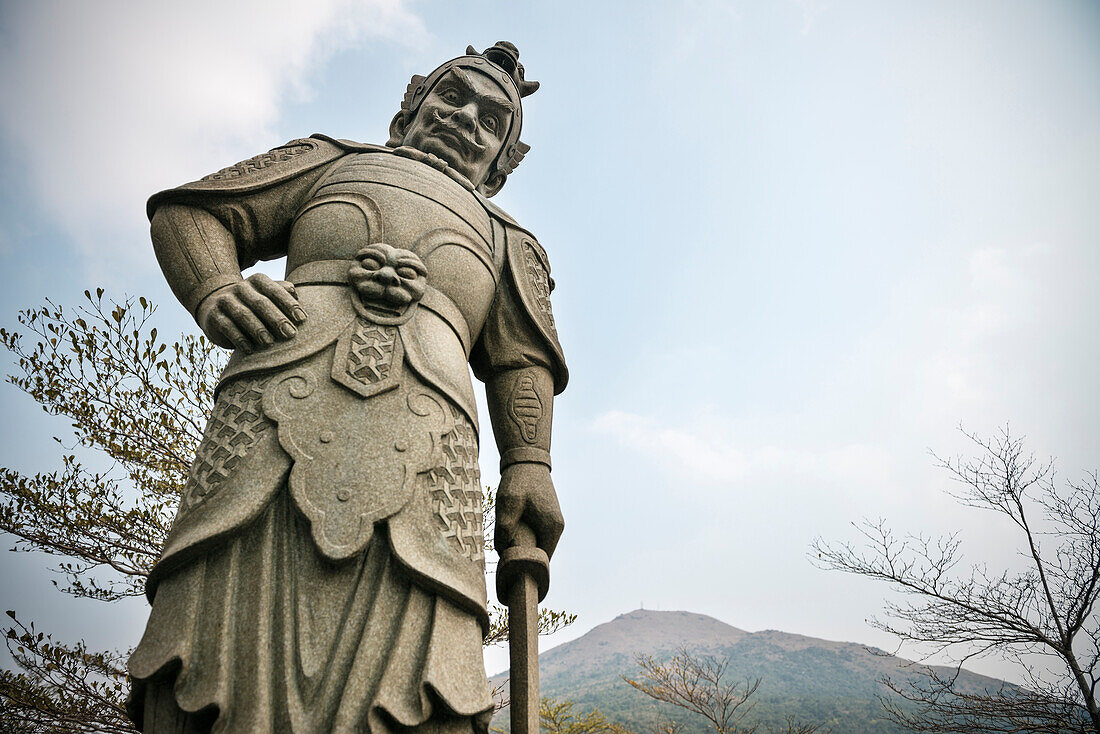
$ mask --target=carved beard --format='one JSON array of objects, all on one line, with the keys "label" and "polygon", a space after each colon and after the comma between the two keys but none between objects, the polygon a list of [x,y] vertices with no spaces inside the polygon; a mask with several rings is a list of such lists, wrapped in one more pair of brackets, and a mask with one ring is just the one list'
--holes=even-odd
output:
[{"label": "carved beard", "polygon": [[440,130],[447,134],[442,139],[458,146],[460,154],[464,156],[467,160],[476,161],[482,157],[487,149],[486,145],[481,144],[467,132],[453,122],[449,117],[445,118],[436,110],[432,110],[433,125],[429,132],[436,135]]}]

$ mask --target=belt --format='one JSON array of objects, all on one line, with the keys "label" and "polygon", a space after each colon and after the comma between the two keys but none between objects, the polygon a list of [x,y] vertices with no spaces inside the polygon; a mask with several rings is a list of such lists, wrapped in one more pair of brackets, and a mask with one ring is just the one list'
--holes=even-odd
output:
[{"label": "belt", "polygon": [[[287,275],[287,280],[298,286],[321,285],[335,285],[348,286],[348,272],[351,266],[357,263],[353,260],[317,260],[300,265]],[[464,349],[465,355],[469,355],[472,347],[469,325],[461,311],[449,296],[429,285],[419,303],[423,307],[435,313],[449,325],[458,337]]]}]

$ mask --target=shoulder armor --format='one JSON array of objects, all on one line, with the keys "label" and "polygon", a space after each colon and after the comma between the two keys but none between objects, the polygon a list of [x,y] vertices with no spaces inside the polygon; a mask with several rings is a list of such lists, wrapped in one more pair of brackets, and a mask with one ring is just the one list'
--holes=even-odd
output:
[{"label": "shoulder armor", "polygon": [[536,238],[526,228],[521,225],[504,210],[491,201],[479,192],[473,192],[480,202],[490,215],[511,229],[519,230],[525,233],[533,240]]},{"label": "shoulder armor", "polygon": [[554,282],[550,275],[550,265],[545,250],[530,233],[505,220],[506,242],[508,267],[522,306],[534,324],[552,354],[554,362],[555,395],[563,391],[568,380],[568,372],[558,337],[550,300],[550,295],[554,287]]},{"label": "shoulder armor", "polygon": [[154,194],[147,203],[147,214],[151,219],[157,207],[165,203],[205,195],[242,195],[265,189],[333,161],[350,151],[330,138],[314,137],[293,140],[268,152],[238,163],[204,177],[200,180]]},{"label": "shoulder armor", "polygon": [[320,133],[316,133],[310,136],[310,139],[327,143],[338,147],[346,152],[393,152],[393,149],[385,146],[358,142],[346,139],[337,139]]}]

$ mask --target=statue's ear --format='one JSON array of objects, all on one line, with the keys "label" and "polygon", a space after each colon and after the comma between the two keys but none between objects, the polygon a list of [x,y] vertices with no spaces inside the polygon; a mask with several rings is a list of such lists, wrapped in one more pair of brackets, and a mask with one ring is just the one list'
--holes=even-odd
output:
[{"label": "statue's ear", "polygon": [[392,147],[397,147],[401,145],[404,138],[405,131],[407,127],[407,113],[404,111],[399,111],[391,121],[389,128],[390,137],[387,142],[387,146]]},{"label": "statue's ear", "polygon": [[477,187],[479,192],[488,198],[493,196],[501,190],[507,180],[507,175],[498,171],[490,175],[482,184]]}]

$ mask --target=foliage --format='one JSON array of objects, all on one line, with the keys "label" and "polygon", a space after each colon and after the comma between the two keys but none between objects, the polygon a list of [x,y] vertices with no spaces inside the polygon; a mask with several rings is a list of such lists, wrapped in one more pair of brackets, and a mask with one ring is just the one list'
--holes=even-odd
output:
[{"label": "foliage", "polygon": [[575,703],[571,700],[556,701],[548,697],[543,697],[540,702],[540,730],[549,734],[631,734],[627,730],[608,721],[606,717],[596,709],[586,713],[574,712]]},{"label": "foliage", "polygon": [[[0,529],[17,537],[16,550],[41,552],[61,558],[55,568],[64,583],[53,582],[66,594],[108,602],[144,594],[145,581],[163,546],[210,408],[226,355],[203,336],[186,335],[169,344],[150,323],[157,307],[141,297],[112,303],[101,290],[85,293],[86,303],[68,310],[48,300],[43,307],[20,312],[18,320],[34,343],[29,347],[20,333],[0,328],[0,343],[16,357],[19,373],[7,380],[35,400],[48,414],[69,419],[75,445],[69,446],[55,438],[62,451],[59,470],[31,475],[0,467]],[[5,640],[20,671],[0,671],[0,721],[7,732],[133,732],[122,703],[128,690],[123,653],[90,651],[82,641],[66,646],[9,613],[13,621]],[[486,644],[507,642],[506,611],[492,604]],[[545,635],[572,623],[576,615],[541,609],[538,629]],[[92,470],[78,458],[78,451],[107,459],[107,471]],[[492,525],[492,492],[485,501],[486,519]]]},{"label": "foliage", "polygon": [[0,343],[16,356],[22,374],[9,377],[9,382],[28,394],[49,414],[69,418],[77,446],[104,454],[117,468],[109,472],[90,471],[72,452],[62,456],[62,469],[29,477],[9,468],[0,469],[0,529],[17,536],[20,550],[38,550],[65,558],[57,568],[67,581],[64,592],[107,601],[144,594],[144,579],[158,557],[199,439],[223,361],[204,337],[188,336],[169,346],[148,323],[156,308],[144,299],[119,303],[104,302],[101,289],[94,296],[86,292],[87,304],[70,313],[50,301],[42,308],[20,312],[18,321],[38,338],[33,348],[26,349],[20,334],[0,329]]},{"label": "foliage", "polygon": [[[8,381],[31,396],[47,413],[69,419],[77,446],[106,456],[115,467],[106,473],[89,469],[63,443],[62,469],[28,476],[8,468],[0,469],[0,529],[17,537],[17,548],[61,557],[56,569],[66,582],[60,589],[75,596],[107,601],[143,594],[146,579],[166,536],[222,363],[205,337],[187,337],[169,346],[148,323],[156,308],[143,298],[112,304],[98,291],[72,313],[53,303],[20,313],[18,322],[36,337],[34,347],[26,348],[20,334],[0,329],[0,343],[16,356],[21,374],[10,376]],[[83,641],[67,645],[35,631],[9,612],[14,624],[7,632],[8,648],[22,672],[4,671],[0,676],[0,703],[6,725],[21,722],[26,731],[134,731],[123,709],[127,686],[122,653],[89,651]]]},{"label": "foliage", "polygon": [[[632,730],[609,720],[597,708],[587,712],[575,711],[577,704],[572,700],[559,700],[543,696],[540,701],[539,717],[540,731],[549,734],[635,734]],[[673,723],[663,728],[655,728],[651,734],[679,734],[679,726]],[[503,728],[490,727],[491,734],[504,734],[507,730]]]},{"label": "foliage", "polygon": [[[931,673],[919,680],[903,682],[887,678],[885,682],[898,698],[883,700],[888,716],[910,730],[932,732],[1100,732],[1100,716],[1094,691],[1100,679],[1100,630],[1095,607],[1100,593],[1100,483],[1095,473],[1060,490],[1055,484],[1053,462],[1039,463],[1024,451],[1023,441],[1004,430],[991,441],[966,433],[980,451],[979,458],[936,460],[962,487],[952,495],[965,506],[995,513],[1015,528],[1027,569],[1019,572],[974,566],[962,571],[961,543],[957,534],[941,538],[922,536],[899,537],[881,520],[859,525],[865,540],[863,547],[814,541],[814,551],[821,566],[879,580],[902,593],[906,601],[886,605],[885,620],[873,620],[875,626],[918,648],[955,656],[954,674]],[[1016,664],[1027,682],[1026,688],[1005,685],[990,691],[964,690],[958,683],[962,665],[972,657],[994,655]]]},{"label": "foliage", "polygon": [[9,648],[24,672],[0,671],[0,721],[5,727],[4,731],[45,733],[78,732],[130,733],[134,730],[125,712],[124,702],[128,686],[123,655],[89,651],[82,642],[69,647],[54,643],[50,637],[20,623],[12,612],[8,612],[14,624],[7,634]]},{"label": "foliage", "polygon": [[[710,655],[694,653],[682,645],[671,658],[661,660],[649,655],[638,655],[635,660],[642,670],[638,680],[623,676],[625,682],[653,699],[699,714],[709,721],[716,734],[752,734],[759,729],[760,723],[747,724],[743,723],[756,704],[749,702],[760,686],[761,678],[746,678],[743,682],[726,680],[730,662],[730,657],[718,658]],[[801,724],[792,715],[785,722],[785,734],[811,734],[821,729],[819,724]]]}]

